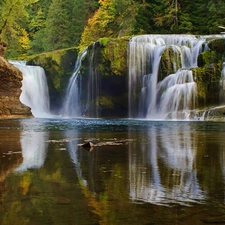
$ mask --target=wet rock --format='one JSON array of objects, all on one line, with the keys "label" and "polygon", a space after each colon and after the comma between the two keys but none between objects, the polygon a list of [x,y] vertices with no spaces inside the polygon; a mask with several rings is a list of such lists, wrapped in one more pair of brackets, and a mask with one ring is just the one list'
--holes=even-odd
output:
[{"label": "wet rock", "polygon": [[87,142],[83,144],[82,143],[82,147],[86,150],[91,151],[93,150],[95,145],[91,142]]}]

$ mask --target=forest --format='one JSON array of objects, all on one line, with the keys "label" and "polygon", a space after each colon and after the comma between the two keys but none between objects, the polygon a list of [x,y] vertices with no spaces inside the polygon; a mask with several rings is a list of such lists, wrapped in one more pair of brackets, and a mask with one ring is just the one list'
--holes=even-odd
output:
[{"label": "forest", "polygon": [[187,0],[90,0],[0,0],[0,10],[1,14],[0,27],[0,36],[1,40],[7,43],[8,47],[5,56],[7,58],[14,58],[23,57],[49,51],[77,46],[81,50],[100,38],[109,37],[117,38],[125,36],[130,36],[144,34],[190,34],[203,35],[219,33],[223,31],[219,26],[225,26],[225,19],[224,15],[225,9],[225,2],[222,0],[197,0],[193,1]]}]

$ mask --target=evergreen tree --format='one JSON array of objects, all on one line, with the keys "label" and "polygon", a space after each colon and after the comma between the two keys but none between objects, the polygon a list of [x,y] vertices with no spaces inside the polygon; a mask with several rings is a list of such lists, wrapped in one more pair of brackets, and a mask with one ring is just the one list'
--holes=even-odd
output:
[{"label": "evergreen tree", "polygon": [[208,6],[208,0],[197,0],[193,2],[191,2],[188,0],[183,0],[179,2],[181,3],[180,4],[183,20],[184,23],[188,23],[187,29],[189,29],[188,25],[189,27],[190,25],[190,29],[188,33],[199,34],[207,34],[209,33],[209,29],[207,25],[208,9],[207,4]]},{"label": "evergreen tree", "polygon": [[72,36],[73,40],[72,41],[73,45],[78,46],[80,42],[81,36],[83,32],[88,20],[93,14],[98,7],[98,1],[96,0],[74,0],[74,7],[72,15],[71,28]]},{"label": "evergreen tree", "polygon": [[88,21],[88,23],[84,30],[81,37],[80,50],[92,43],[103,37],[117,37],[126,35],[130,35],[133,28],[134,19],[136,15],[137,10],[136,3],[132,0],[99,0],[100,7]]},{"label": "evergreen tree", "polygon": [[208,22],[209,32],[212,33],[217,33],[224,32],[225,30],[224,30],[218,27],[221,26],[225,27],[225,19],[224,15],[225,9],[225,2],[221,0],[210,0],[208,6],[209,11],[208,16]]},{"label": "evergreen tree", "polygon": [[70,22],[72,18],[71,15],[74,5],[74,1],[72,0],[66,0],[68,1],[60,0],[53,0],[49,8],[48,15],[46,21],[46,33],[45,31],[46,39],[45,38],[46,46],[46,50],[48,51],[69,47],[70,45]]},{"label": "evergreen tree", "polygon": [[30,9],[30,17],[29,22],[30,20],[29,27],[29,33],[31,41],[31,48],[29,52],[27,53],[32,54],[39,53],[44,51],[45,49],[45,44],[44,39],[45,39],[46,13],[44,9],[38,5],[37,5],[32,9]]},{"label": "evergreen tree", "polygon": [[167,27],[168,33],[176,33],[178,28],[178,20],[179,22],[178,15],[178,11],[180,8],[178,1],[179,0],[165,0],[164,5],[163,3],[164,7],[162,8],[162,12],[154,15],[153,21],[154,21],[156,26],[158,26]]}]

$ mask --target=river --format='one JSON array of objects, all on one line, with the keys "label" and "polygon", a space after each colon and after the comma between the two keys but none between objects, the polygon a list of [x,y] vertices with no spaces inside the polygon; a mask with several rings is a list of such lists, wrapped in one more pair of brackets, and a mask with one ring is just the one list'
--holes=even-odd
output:
[{"label": "river", "polygon": [[[183,121],[159,121],[120,119],[91,119],[33,118],[31,119],[0,120],[0,225],[7,225],[62,225],[163,225],[184,225],[225,224],[225,122]],[[91,141],[95,146],[90,149],[83,148],[82,144]]]}]

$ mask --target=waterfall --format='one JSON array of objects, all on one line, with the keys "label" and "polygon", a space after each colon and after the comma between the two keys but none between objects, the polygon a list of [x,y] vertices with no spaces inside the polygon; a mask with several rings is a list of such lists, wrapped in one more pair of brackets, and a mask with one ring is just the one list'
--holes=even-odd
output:
[{"label": "waterfall", "polygon": [[[188,69],[197,67],[197,57],[202,51],[203,38],[199,38],[199,39],[192,35],[143,35],[132,38],[129,44],[129,113],[129,117],[148,118],[153,119],[178,118],[178,112],[189,110],[194,107],[196,92],[197,92],[196,85],[193,78],[192,71]],[[172,65],[173,73],[163,78],[160,72],[161,55],[166,51],[172,51],[173,60]]]},{"label": "waterfall", "polygon": [[66,95],[63,106],[61,112],[62,116],[69,117],[80,117],[82,114],[80,104],[80,98],[78,86],[78,77],[80,73],[81,62],[86,55],[87,53],[87,49],[85,49],[81,55],[78,58],[76,62],[74,72],[71,77],[66,91]]},{"label": "waterfall", "polygon": [[35,116],[33,117],[42,117],[49,116],[50,112],[50,104],[48,88],[47,81],[44,69],[42,67],[38,66],[30,66],[26,65],[26,62],[20,61],[8,61],[11,63],[21,71],[23,75],[22,86],[22,92],[20,96],[20,101],[24,104],[30,107],[33,115]]},{"label": "waterfall", "polygon": [[223,62],[222,67],[221,75],[220,84],[220,97],[222,100],[222,102],[224,102],[225,92],[225,62]]},{"label": "waterfall", "polygon": [[87,78],[88,86],[87,93],[86,108],[84,113],[86,116],[86,112],[88,116],[98,118],[100,117],[100,112],[99,114],[100,108],[99,110],[100,100],[100,94],[99,89],[100,79],[98,69],[96,69],[94,61],[95,60],[94,55],[95,57],[95,44],[94,42],[92,49],[92,51],[89,58],[89,63],[88,80]]},{"label": "waterfall", "polygon": [[[75,65],[75,69],[69,81],[63,106],[61,111],[61,115],[65,117],[81,117],[79,116],[99,118],[99,95],[100,97],[99,89],[99,85],[100,81],[99,76],[98,69],[96,69],[94,61],[95,60],[94,56],[95,52],[95,42],[92,48],[86,49],[83,52],[78,58]],[[88,66],[86,71],[81,71],[82,62],[85,58],[85,62]]]}]

